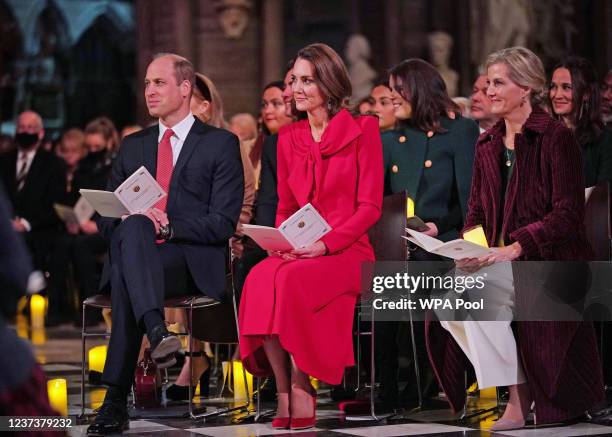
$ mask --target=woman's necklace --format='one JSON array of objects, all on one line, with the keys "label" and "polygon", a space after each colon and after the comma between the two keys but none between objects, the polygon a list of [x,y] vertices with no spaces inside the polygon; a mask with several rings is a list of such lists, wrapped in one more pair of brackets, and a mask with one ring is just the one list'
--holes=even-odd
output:
[{"label": "woman's necklace", "polygon": [[509,148],[505,147],[504,150],[504,154],[506,159],[505,164],[507,167],[511,167],[513,165],[514,161],[514,151],[512,151]]}]

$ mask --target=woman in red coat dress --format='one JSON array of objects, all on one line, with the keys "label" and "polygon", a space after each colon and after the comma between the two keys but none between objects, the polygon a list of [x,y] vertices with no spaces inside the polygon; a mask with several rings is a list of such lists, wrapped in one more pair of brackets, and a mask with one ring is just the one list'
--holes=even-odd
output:
[{"label": "woman in red coat dress", "polygon": [[340,384],[345,366],[354,365],[351,334],[354,306],[361,289],[361,263],[375,260],[366,232],[380,218],[383,189],[382,147],[376,117],[353,117],[344,107],[351,93],[351,86],[346,68],[337,53],[324,44],[314,44],[304,48],[297,54],[292,75],[292,90],[297,110],[307,112],[308,119],[294,123],[280,130],[278,144],[278,191],[279,201],[276,219],[277,226],[305,204],[311,203],[332,227],[332,231],[309,247],[282,253],[273,253],[251,271],[244,286],[239,315],[241,356],[248,370],[255,375],[267,375],[272,370],[276,379],[278,394],[277,416],[272,427],[299,429],[314,426],[316,395],[309,381],[309,375],[331,384]]},{"label": "woman in red coat dress", "polygon": [[[542,62],[533,52],[521,47],[513,47],[491,54],[487,61],[488,95],[491,100],[493,113],[502,118],[497,124],[482,134],[477,144],[472,183],[465,228],[482,224],[490,247],[495,247],[494,253],[483,258],[458,260],[456,266],[471,273],[494,263],[512,261],[587,261],[592,253],[584,231],[584,194],[580,150],[570,130],[554,120],[539,107],[543,95],[546,79]],[[591,323],[518,321],[516,325],[517,354],[527,380],[509,387],[510,397],[505,413],[491,430],[499,431],[523,427],[533,400],[538,425],[576,418],[603,400],[603,384],[594,331]],[[467,360],[449,333],[440,329],[438,324],[430,323],[427,332],[427,344],[431,360],[441,385],[454,409],[460,409],[465,399],[463,375]],[[514,274],[514,282],[518,297],[522,286],[521,275]]]}]

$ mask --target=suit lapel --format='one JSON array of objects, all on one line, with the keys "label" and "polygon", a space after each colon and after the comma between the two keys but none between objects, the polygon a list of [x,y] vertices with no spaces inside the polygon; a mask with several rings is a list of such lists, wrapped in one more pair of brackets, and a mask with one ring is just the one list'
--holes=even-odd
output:
[{"label": "suit lapel", "polygon": [[173,170],[170,185],[167,210],[171,208],[176,198],[175,194],[178,187],[179,176],[185,165],[188,161],[193,152],[197,146],[200,135],[203,131],[202,127],[205,126],[196,118],[184,142],[176,164]]},{"label": "suit lapel", "polygon": [[37,150],[34,155],[31,165],[27,173],[23,187],[21,191],[19,192],[19,196],[24,196],[29,190],[30,192],[33,182],[40,176],[38,176],[44,164],[42,154],[40,150]]},{"label": "suit lapel", "polygon": [[143,138],[142,146],[143,160],[143,164],[154,178],[156,177],[157,157],[159,129],[159,128],[157,125],[155,128],[150,130],[149,136]]}]

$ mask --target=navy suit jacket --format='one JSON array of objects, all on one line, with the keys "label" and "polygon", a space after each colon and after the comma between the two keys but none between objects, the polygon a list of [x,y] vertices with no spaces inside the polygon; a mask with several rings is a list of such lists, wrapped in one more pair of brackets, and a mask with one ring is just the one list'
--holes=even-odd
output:
[{"label": "navy suit jacket", "polygon": [[261,162],[261,171],[259,191],[257,195],[255,221],[257,225],[275,227],[276,212],[278,203],[277,186],[277,150],[278,134],[274,134],[266,138],[263,144],[263,148]]},{"label": "navy suit jacket", "polygon": [[[171,178],[166,211],[175,235],[167,244],[177,244],[182,248],[190,272],[198,289],[209,297],[221,299],[225,296],[225,254],[228,247],[228,239],[234,234],[243,202],[244,178],[238,139],[228,131],[203,124],[197,117],[183,145]],[[155,125],[125,138],[113,166],[107,189],[112,191],[143,164],[152,175],[156,176],[156,169],[159,127]],[[101,233],[109,239],[121,220],[101,217],[98,222]],[[101,288],[105,289],[109,282],[108,262],[102,275]]]}]

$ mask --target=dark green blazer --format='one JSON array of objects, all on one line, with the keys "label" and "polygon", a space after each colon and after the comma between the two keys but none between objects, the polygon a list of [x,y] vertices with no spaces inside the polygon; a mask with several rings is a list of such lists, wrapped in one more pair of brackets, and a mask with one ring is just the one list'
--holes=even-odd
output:
[{"label": "dark green blazer", "polygon": [[454,119],[443,117],[440,123],[446,132],[429,135],[425,132],[413,128],[406,124],[402,124],[399,129],[381,134],[383,142],[385,173],[385,195],[405,191],[415,202],[415,214],[424,220],[434,222],[439,230],[438,238],[445,242],[458,237],[467,209],[467,203],[470,190],[475,147],[479,134],[478,126],[472,120],[461,117]]}]

